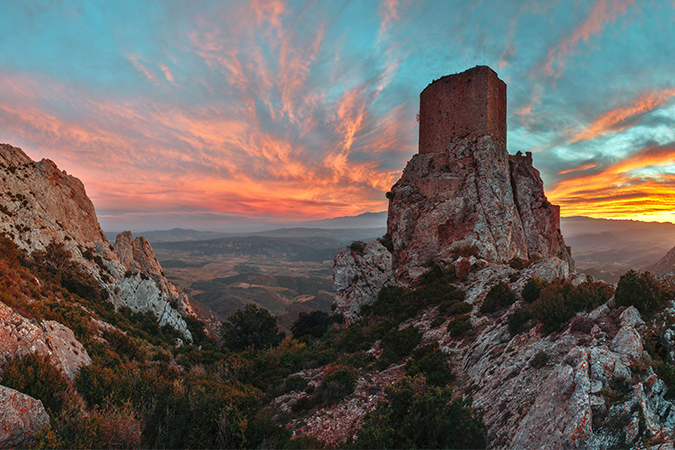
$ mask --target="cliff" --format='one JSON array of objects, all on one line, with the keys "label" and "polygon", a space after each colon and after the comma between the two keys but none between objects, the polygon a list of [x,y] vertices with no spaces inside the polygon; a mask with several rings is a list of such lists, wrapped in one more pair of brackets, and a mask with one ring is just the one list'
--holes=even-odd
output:
[{"label": "cliff", "polygon": [[59,169],[52,161],[45,159],[38,162],[33,161],[20,149],[7,144],[0,144],[0,176],[4,188],[0,195],[0,232],[11,239],[21,248],[31,253],[37,250],[44,250],[52,242],[62,244],[80,268],[94,277],[107,292],[115,307],[127,306],[136,311],[153,313],[161,325],[167,324],[180,331],[190,340],[190,334],[183,316],[192,314],[192,309],[185,294],[179,293],[165,277],[150,245],[144,238],[132,239],[131,233],[122,233],[114,248],[107,240],[99,225],[93,204],[89,198],[81,181]]}]

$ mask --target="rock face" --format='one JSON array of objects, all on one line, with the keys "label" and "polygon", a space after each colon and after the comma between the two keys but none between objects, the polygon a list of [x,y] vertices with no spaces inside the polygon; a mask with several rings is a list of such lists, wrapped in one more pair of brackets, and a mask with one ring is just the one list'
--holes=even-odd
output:
[{"label": "rock face", "polygon": [[[412,281],[425,271],[424,266],[431,259],[451,261],[454,248],[475,246],[480,257],[492,262],[508,262],[514,258],[541,259],[557,257],[573,265],[571,257],[560,232],[558,208],[547,201],[538,171],[532,167],[531,153],[509,156],[506,149],[506,114],[501,114],[501,94],[505,103],[505,89],[497,89],[496,74],[487,68],[480,71],[476,68],[461,74],[446,77],[433,83],[422,93],[422,99],[428,103],[428,90],[445,99],[438,108],[448,105],[456,110],[433,110],[420,117],[420,130],[438,128],[439,124],[455,124],[444,117],[459,117],[462,132],[458,134],[454,127],[446,132],[443,139],[420,140],[420,153],[414,156],[404,170],[402,177],[386,196],[390,199],[387,230],[393,241],[393,264],[396,278],[403,281]],[[464,85],[469,74],[473,90],[477,81],[486,78],[484,89],[493,93],[484,97],[474,95],[466,102],[461,90],[452,89],[457,84]]]},{"label": "rock face", "polygon": [[55,321],[44,321],[39,324],[34,323],[15,312],[8,306],[0,302],[0,368],[12,359],[20,357],[30,353],[36,353],[43,356],[48,356],[54,364],[73,382],[80,367],[91,364],[91,359],[84,347],[75,337],[72,330]]},{"label": "rock face", "polygon": [[[560,231],[560,209],[547,201],[539,173],[532,165],[532,153],[509,155],[506,148],[506,86],[490,68],[481,66],[460,74],[444,77],[428,86],[421,95],[419,152],[407,164],[400,179],[387,194],[389,201],[387,231],[393,244],[392,257],[393,281],[399,284],[411,285],[426,271],[430,260],[445,266],[452,264],[466,275],[467,262],[457,260],[459,249],[472,254],[485,263],[507,263],[515,259],[548,261],[560,276],[566,276],[574,270],[574,263]],[[354,317],[361,305],[370,303],[376,298],[383,274],[373,271],[370,263],[352,263],[343,252],[334,261],[334,279],[337,292],[336,305],[346,316]]]},{"label": "rock face", "polygon": [[[60,171],[50,159],[34,162],[20,149],[0,143],[0,177],[5,188],[0,194],[0,232],[13,239],[18,246],[30,252],[43,249],[52,242],[62,243],[70,252],[75,262],[85,271],[95,277],[108,292],[116,307],[127,306],[136,311],[150,311],[158,318],[160,325],[168,324],[185,334],[188,339],[192,337],[182,316],[194,314],[186,295],[178,292],[165,277],[150,245],[144,238],[133,239],[130,232],[121,233],[114,248],[108,242],[98,223],[94,207],[79,179]],[[100,257],[102,265],[96,262],[96,257]]]},{"label": "rock face", "polygon": [[50,418],[46,412],[42,402],[15,390],[2,386],[0,386],[0,426],[0,448],[4,448],[27,447],[32,436],[34,434],[50,422]]},{"label": "rock face", "polygon": [[334,283],[337,294],[335,303],[336,307],[336,312],[342,314],[349,322],[357,317],[361,306],[374,302],[379,292],[383,286],[393,283],[392,260],[391,254],[379,241],[372,241],[365,246],[362,252],[357,252],[353,250],[347,250],[340,253],[335,258],[333,271]]},{"label": "rock face", "polygon": [[675,275],[675,247],[673,247],[664,257],[655,264],[644,269],[656,275]]}]

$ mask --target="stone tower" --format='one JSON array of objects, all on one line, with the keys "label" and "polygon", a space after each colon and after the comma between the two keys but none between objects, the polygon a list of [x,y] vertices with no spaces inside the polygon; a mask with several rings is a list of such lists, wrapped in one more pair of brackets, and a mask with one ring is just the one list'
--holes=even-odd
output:
[{"label": "stone tower", "polygon": [[445,151],[454,138],[490,136],[494,142],[501,146],[506,147],[506,85],[489,66],[477,66],[458,74],[445,76],[429,84],[420,95],[419,153],[436,153]]}]

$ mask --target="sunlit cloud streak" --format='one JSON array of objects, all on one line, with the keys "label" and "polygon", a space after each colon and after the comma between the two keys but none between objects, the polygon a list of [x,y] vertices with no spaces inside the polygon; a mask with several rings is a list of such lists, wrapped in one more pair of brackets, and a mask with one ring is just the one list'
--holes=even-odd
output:
[{"label": "sunlit cloud streak", "polygon": [[197,3],[120,1],[110,7],[74,0],[66,6],[56,4],[26,9],[19,3],[7,3],[1,22],[8,38],[0,57],[0,141],[23,147],[32,158],[48,158],[83,180],[106,226],[143,228],[143,223],[165,223],[167,227],[203,222],[213,226],[241,221],[302,221],[386,210],[385,193],[398,178],[407,160],[416,152],[418,96],[431,80],[484,63],[491,65],[508,84],[509,144],[513,151],[533,151],[552,200],[562,203],[562,215],[647,214],[666,209],[673,168],[669,142],[675,141],[674,78],[675,62],[666,56],[675,52],[675,8],[670,1],[657,0],[648,8],[633,0],[604,1],[588,4],[569,1],[449,1],[309,2],[289,0],[205,1]]}]

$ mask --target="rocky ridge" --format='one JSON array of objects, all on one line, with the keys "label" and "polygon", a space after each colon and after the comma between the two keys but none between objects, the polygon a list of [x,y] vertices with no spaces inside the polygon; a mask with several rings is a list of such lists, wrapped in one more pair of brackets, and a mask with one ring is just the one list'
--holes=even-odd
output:
[{"label": "rocky ridge", "polygon": [[[442,268],[453,267],[457,279],[453,285],[465,292],[465,302],[469,304],[470,337],[450,334],[449,319],[443,320],[438,305],[425,309],[399,326],[399,331],[412,325],[424,334],[420,345],[436,343],[449,358],[452,369],[457,375],[457,394],[472,398],[472,406],[487,426],[489,447],[508,449],[543,448],[578,448],[601,449],[623,447],[642,448],[658,444],[672,448],[675,413],[664,382],[654,371],[646,345],[654,332],[655,322],[645,323],[636,308],[616,308],[614,298],[590,312],[580,311],[558,331],[545,333],[541,324],[523,333],[511,335],[507,322],[516,310],[525,306],[522,292],[526,282],[536,276],[549,281],[560,279],[579,285],[587,279],[574,271],[574,263],[560,231],[560,210],[546,199],[540,174],[532,165],[531,153],[508,155],[505,145],[494,142],[489,135],[468,135],[449,138],[447,146],[415,155],[389,193],[388,234],[381,241],[391,241],[390,249],[369,242],[361,255],[350,248],[335,258],[336,312],[357,323],[361,306],[374,302],[382,286],[391,285],[414,288],[433,262]],[[490,289],[500,283],[514,290],[517,302],[492,314],[480,311]],[[321,437],[328,440],[348,429],[374,405],[354,409],[352,416],[330,424],[333,432]],[[672,348],[672,330],[663,333],[663,346]],[[333,409],[338,410],[354,400],[352,396]],[[670,318],[675,309],[671,299]],[[367,353],[376,351],[377,343]]]},{"label": "rocky ridge", "polygon": [[178,292],[164,276],[149,243],[143,238],[133,239],[130,232],[122,233],[114,247],[108,242],[98,223],[94,207],[80,180],[62,171],[50,160],[32,161],[21,149],[0,143],[0,178],[5,189],[0,194],[0,232],[9,237],[21,248],[30,252],[45,249],[51,242],[62,243],[78,266],[98,280],[102,288],[108,292],[115,307],[127,306],[136,311],[153,313],[161,325],[167,324],[182,332],[190,340],[190,334],[183,316],[193,314],[189,301],[185,295]]}]

